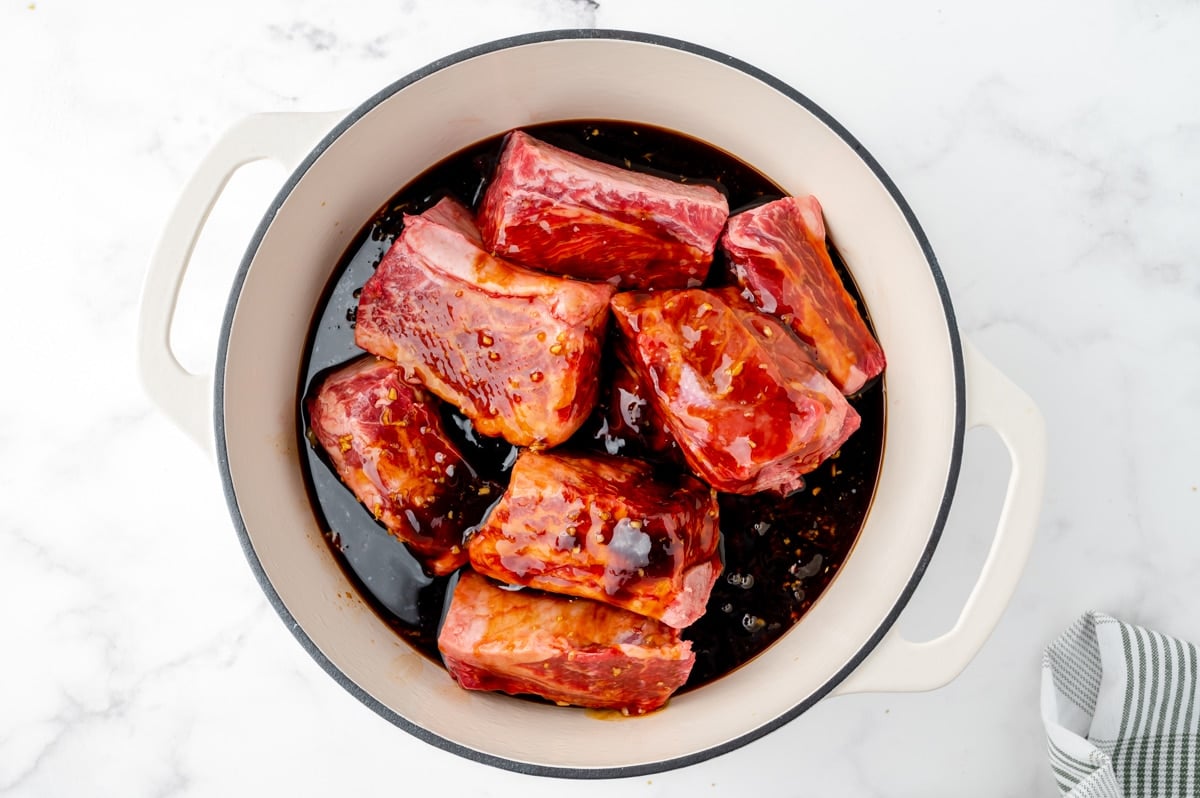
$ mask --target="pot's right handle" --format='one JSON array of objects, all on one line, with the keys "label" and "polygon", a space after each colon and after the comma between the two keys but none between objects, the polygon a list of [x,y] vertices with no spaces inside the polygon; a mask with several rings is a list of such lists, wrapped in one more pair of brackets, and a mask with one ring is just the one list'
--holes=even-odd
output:
[{"label": "pot's right handle", "polygon": [[1046,456],[1045,426],[1042,416],[1032,400],[979,353],[967,340],[963,344],[966,373],[968,427],[987,426],[995,429],[1011,455],[1011,474],[995,535],[979,577],[953,627],[942,636],[918,644],[905,639],[894,627],[866,660],[835,688],[834,693],[923,691],[941,687],[957,677],[982,646],[998,622],[1015,589],[1033,543],[1044,484]]},{"label": "pot's right handle", "polygon": [[235,170],[256,160],[273,159],[291,171],[343,114],[337,113],[265,113],[246,117],[225,133],[202,162],[185,187],[167,223],[149,267],[143,287],[139,324],[139,368],[144,388],[154,403],[201,447],[211,452],[213,446],[211,412],[211,374],[193,374],[182,367],[170,345],[170,334],[180,290],[194,248],[210,212]]}]

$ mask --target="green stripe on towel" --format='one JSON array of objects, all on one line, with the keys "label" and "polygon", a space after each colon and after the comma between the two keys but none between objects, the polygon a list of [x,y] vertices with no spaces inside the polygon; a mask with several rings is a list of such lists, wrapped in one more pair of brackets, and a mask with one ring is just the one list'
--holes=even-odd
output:
[{"label": "green stripe on towel", "polygon": [[1043,716],[1051,774],[1064,797],[1075,798],[1193,798],[1200,792],[1200,717],[1196,711],[1198,655],[1194,645],[1096,613],[1087,613],[1048,647],[1043,658]]}]

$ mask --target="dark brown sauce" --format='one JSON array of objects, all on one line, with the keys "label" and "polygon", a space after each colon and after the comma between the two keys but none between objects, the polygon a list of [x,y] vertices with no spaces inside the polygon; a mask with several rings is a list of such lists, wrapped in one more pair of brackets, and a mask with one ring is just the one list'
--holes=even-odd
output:
[{"label": "dark brown sauce", "polygon": [[[769,494],[720,496],[722,544],[725,569],[712,593],[705,616],[682,633],[692,643],[698,658],[685,690],[710,682],[755,657],[787,631],[810,607],[835,576],[858,535],[874,491],[883,444],[884,388],[879,380],[850,400],[862,417],[862,425],[834,458],[806,476],[807,488],[783,499]],[[402,543],[391,536],[340,482],[322,454],[311,443],[304,448],[311,501],[333,549],[361,593],[384,620],[426,657],[441,663],[435,641],[450,578],[429,578]],[[420,213],[448,194],[476,208],[501,150],[501,136],[465,149],[428,170],[395,195],[364,227],[334,272],[311,326],[300,386],[302,396],[314,388],[325,371],[364,354],[354,343],[353,325],[358,292],[400,230],[404,213]],[[527,127],[533,136],[583,155],[667,177],[715,185],[726,194],[734,213],[784,195],[770,180],[737,159],[698,140],[653,127],[610,121],[579,121]],[[480,475],[506,485],[516,450],[509,443],[479,435],[458,411],[446,404],[443,413],[448,433]],[[634,451],[636,446],[611,438],[599,410],[564,447],[588,451]],[[707,284],[720,285],[729,280],[719,249]],[[830,254],[850,293],[858,300],[858,292],[833,246]],[[307,420],[302,413],[300,437],[307,440]],[[663,462],[663,471],[676,467]]]}]

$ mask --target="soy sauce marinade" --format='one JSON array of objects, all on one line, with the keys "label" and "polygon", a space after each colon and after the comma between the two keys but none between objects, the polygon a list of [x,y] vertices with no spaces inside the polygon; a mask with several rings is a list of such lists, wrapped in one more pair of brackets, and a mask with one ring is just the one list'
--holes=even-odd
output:
[{"label": "soy sauce marinade", "polygon": [[[858,535],[873,493],[882,449],[883,387],[880,380],[850,400],[862,417],[862,425],[836,455],[806,477],[807,488],[784,499],[765,492],[751,496],[720,495],[724,566],[703,618],[684,631],[698,657],[685,690],[711,681],[753,658],[788,630],[807,610],[831,581]],[[308,481],[313,506],[339,559],[365,599],[409,643],[438,663],[436,636],[450,578],[429,578],[403,545],[389,534],[341,483],[310,436],[302,413]],[[315,390],[326,371],[363,354],[354,344],[354,321],[359,290],[402,228],[404,215],[422,212],[448,194],[476,209],[497,161],[503,140],[499,136],[468,148],[429,169],[393,197],[362,230],[338,266],[318,308],[310,334],[300,388],[304,396]],[[713,184],[725,193],[734,212],[783,196],[776,184],[738,160],[702,142],[664,129],[607,121],[578,121],[527,127],[534,137],[590,157],[675,179]],[[518,450],[506,442],[480,436],[457,410],[444,404],[445,427],[468,461],[483,475],[505,485]],[[635,451],[634,443],[614,440],[601,420],[602,406],[564,447],[579,451]],[[719,285],[730,281],[719,247],[707,285]],[[859,295],[836,252],[830,248],[834,263],[855,300]]]}]

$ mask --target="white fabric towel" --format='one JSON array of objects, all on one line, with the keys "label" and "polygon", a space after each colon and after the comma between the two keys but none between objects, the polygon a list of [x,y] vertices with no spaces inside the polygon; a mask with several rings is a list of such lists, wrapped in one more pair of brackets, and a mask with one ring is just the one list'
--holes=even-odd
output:
[{"label": "white fabric towel", "polygon": [[1050,764],[1062,794],[1071,798],[1195,798],[1200,795],[1200,709],[1197,705],[1197,646],[1114,619],[1099,612],[1088,612],[1060,636],[1044,653],[1041,695],[1042,714],[1047,734]]}]

